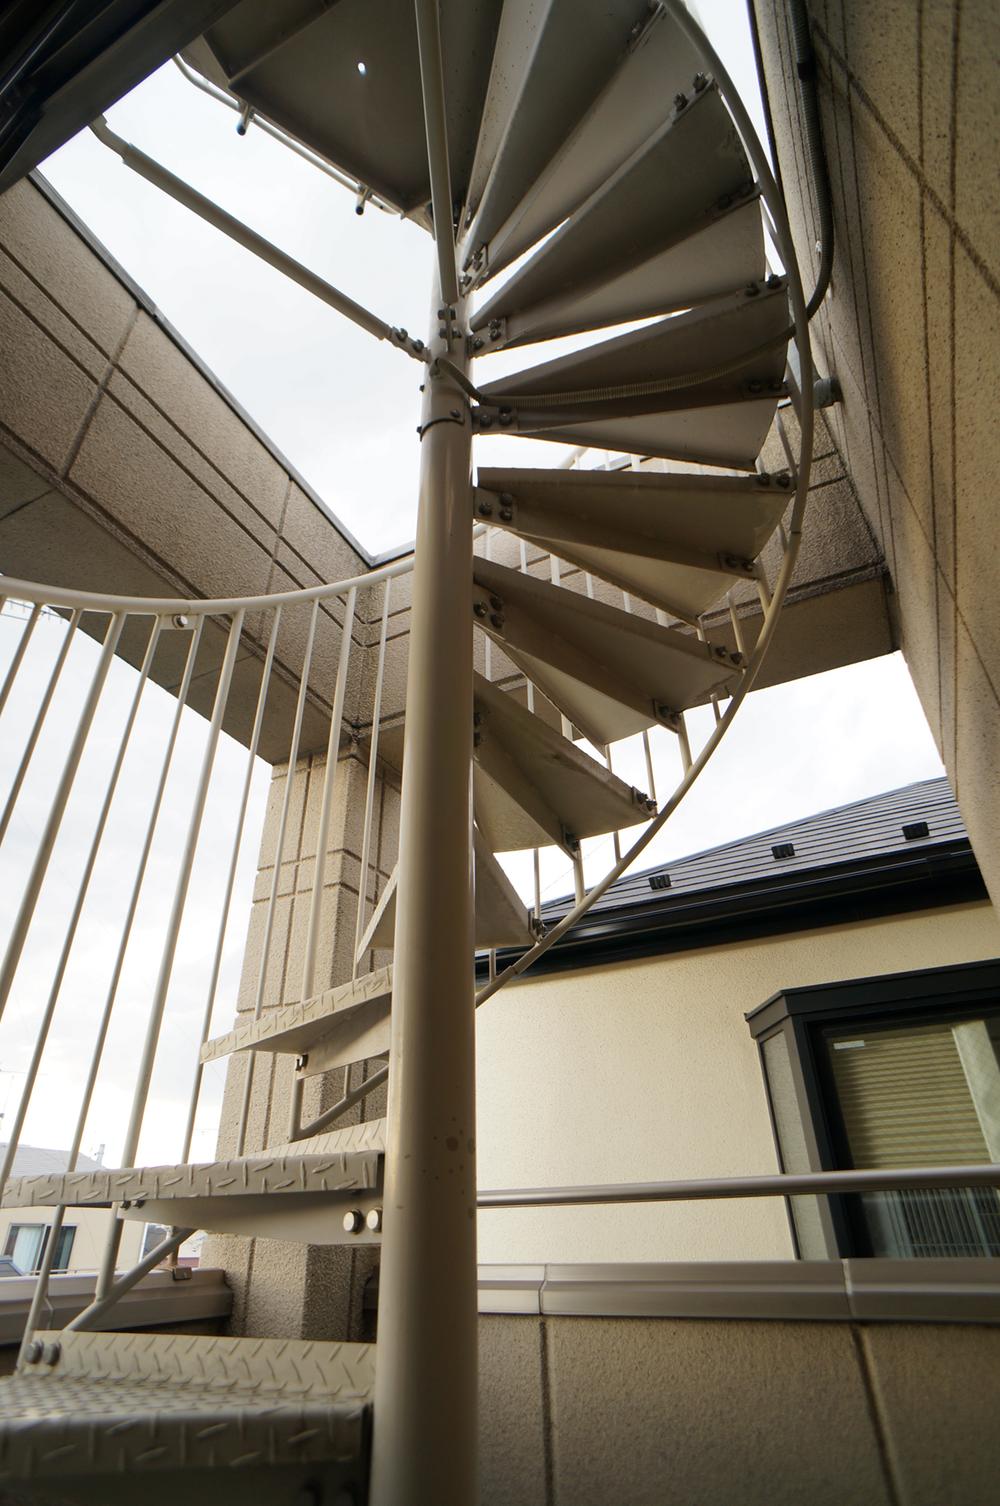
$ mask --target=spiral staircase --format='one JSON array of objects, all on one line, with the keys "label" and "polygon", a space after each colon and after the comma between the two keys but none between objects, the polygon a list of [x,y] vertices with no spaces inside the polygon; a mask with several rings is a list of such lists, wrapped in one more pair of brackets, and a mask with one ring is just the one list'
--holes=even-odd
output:
[{"label": "spiral staircase", "polygon": [[[809,476],[812,395],[804,300],[780,198],[750,124],[719,62],[679,0],[379,0],[273,7],[247,0],[225,11],[185,53],[185,63],[242,111],[286,132],[354,182],[358,204],[405,214],[433,233],[439,262],[429,337],[376,327],[423,368],[422,471],[398,868],[359,939],[358,954],[395,943],[395,963],[268,1010],[201,1046],[201,1061],[274,1052],[295,1058],[297,1080],[389,1054],[389,1120],[321,1129],[219,1163],[76,1171],[7,1182],[6,1206],[103,1206],[184,1232],[196,1229],[327,1245],[383,1242],[378,1353],[360,1344],[96,1332],[122,1281],[65,1331],[30,1330],[16,1374],[0,1390],[0,1482],[18,1498],[64,1501],[193,1501],[467,1503],[475,1499],[474,1009],[563,934],[650,840],[704,766],[752,683],[771,639],[795,560]],[[578,903],[563,923],[543,936],[492,854],[554,845],[578,864]],[[573,741],[603,748],[658,726],[677,736],[684,778],[660,808]],[[483,468],[469,481],[472,438],[500,432],[577,447],[570,466]],[[472,552],[477,524],[576,567],[578,590]],[[755,643],[735,615],[736,648],[708,640],[701,619],[749,580],[764,606]],[[581,840],[645,824],[642,836],[589,893],[578,862]],[[801,453],[780,475],[757,470],[758,455],[786,398],[800,417]],[[473,626],[525,675],[527,704],[472,671]],[[476,948],[508,948],[516,959],[472,997],[473,924]],[[683,714],[711,703],[716,724],[704,748],[692,756]],[[491,377],[489,355],[524,346],[521,370]],[[759,558],[777,533],[781,568],[769,587]],[[541,342],[568,335],[574,347],[550,360]],[[556,709],[562,730],[534,704],[538,695]],[[135,166],[123,144],[103,127],[103,138]]]}]

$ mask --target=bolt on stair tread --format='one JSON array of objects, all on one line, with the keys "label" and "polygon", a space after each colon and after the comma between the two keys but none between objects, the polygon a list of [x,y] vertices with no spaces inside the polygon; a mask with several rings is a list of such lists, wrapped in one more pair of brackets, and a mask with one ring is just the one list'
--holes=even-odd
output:
[{"label": "bolt on stair tread", "polygon": [[478,626],[503,648],[504,652],[586,737],[597,746],[607,745],[653,726],[732,688],[738,676],[738,664],[727,650],[712,648],[689,633],[662,626],[571,589],[561,587],[476,556],[473,567],[473,609]]},{"label": "bolt on stair tread", "polygon": [[392,994],[392,969],[389,965],[327,990],[304,1002],[285,1006],[263,1013],[260,1018],[240,1024],[226,1034],[207,1041],[201,1049],[201,1061],[208,1062],[242,1050],[265,1050],[296,1055],[302,1053],[337,1027],[358,1015],[366,1016]]},{"label": "bolt on stair tread", "polygon": [[790,503],[792,490],[790,476],[695,475],[633,470],[585,470],[481,468],[474,500],[477,519],[487,515],[489,522],[678,617],[693,620],[715,603],[735,582],[748,576],[746,567],[758,557]]},{"label": "bolt on stair tread", "polygon": [[[731,118],[713,83],[707,83],[649,137],[472,317],[473,331],[486,331],[494,321],[508,321],[501,338],[486,341],[486,350],[577,332],[679,309],[732,290],[765,274],[763,228],[749,164]],[[729,215],[742,206],[744,214],[732,224]]]}]

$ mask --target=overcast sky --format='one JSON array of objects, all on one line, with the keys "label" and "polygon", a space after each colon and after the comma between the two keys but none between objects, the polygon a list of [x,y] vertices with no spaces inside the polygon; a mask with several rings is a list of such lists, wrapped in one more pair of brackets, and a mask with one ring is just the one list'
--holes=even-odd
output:
[{"label": "overcast sky", "polygon": [[[408,542],[414,531],[419,370],[397,351],[376,342],[131,173],[86,131],[44,164],[45,174],[353,533],[374,553]],[[752,695],[708,770],[641,863],[644,867],[942,771],[904,665],[897,655]],[[194,90],[171,64],[109,112],[111,126],[382,317],[417,332],[425,327],[432,256],[431,239],[413,225],[370,209],[359,219],[351,196],[255,129],[239,139],[232,114]],[[149,797],[149,771],[173,708],[169,697],[151,685],[109,833],[108,852],[95,876],[86,937],[74,953],[39,1099],[24,1136],[29,1142],[65,1146],[72,1133],[81,1067],[104,991],[108,952],[134,867],[136,825]],[[224,738],[187,924],[181,944],[144,1154],[171,1161],[177,1152],[208,968],[244,750]],[[0,1110],[12,1114],[30,1045],[106,774],[115,726],[124,715],[135,673],[118,661],[109,686],[108,707],[64,823],[59,852],[0,1041]],[[106,1142],[110,1161],[120,1140],[182,830],[169,821],[158,839],[104,1078],[83,1144],[87,1152]],[[95,647],[85,639],[76,645],[0,859],[0,893],[19,891]],[[228,937],[216,1029],[225,1029],[232,1012],[268,770],[257,771],[241,880]],[[701,7],[744,85],[750,76],[742,0],[712,0]],[[64,627],[40,624],[29,667],[31,690],[7,710],[7,727],[29,721]],[[479,463],[553,464],[557,447],[510,439],[480,442]],[[212,1152],[224,1064],[211,1066],[195,1149],[203,1157]],[[175,779],[178,799],[190,789],[205,723],[187,715]],[[652,732],[661,798],[679,776],[675,741],[660,729]],[[615,771],[642,788],[647,784],[639,740],[615,749]],[[545,897],[565,892],[572,881],[564,858],[549,851],[542,864]],[[611,838],[586,844],[587,879],[596,880],[611,858]],[[0,801],[17,765],[14,739],[0,737]],[[13,648],[20,622],[0,620],[0,674]],[[708,734],[710,712],[691,717],[695,743]],[[531,890],[526,861],[509,864],[526,894]]]}]

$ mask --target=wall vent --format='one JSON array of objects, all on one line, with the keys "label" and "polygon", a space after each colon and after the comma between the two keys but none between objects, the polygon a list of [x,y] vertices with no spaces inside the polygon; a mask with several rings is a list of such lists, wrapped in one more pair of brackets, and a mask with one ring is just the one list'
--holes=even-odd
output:
[{"label": "wall vent", "polygon": [[904,824],[902,828],[903,835],[905,840],[910,841],[926,837],[929,835],[929,827],[927,821],[918,821]]},{"label": "wall vent", "polygon": [[656,873],[648,876],[648,881],[649,887],[653,890],[664,890],[671,888],[671,879],[669,874],[665,873]]},{"label": "wall vent", "polygon": [[771,849],[773,857],[778,860],[791,858],[795,856],[795,848],[793,843],[789,842],[783,842],[772,845]]}]

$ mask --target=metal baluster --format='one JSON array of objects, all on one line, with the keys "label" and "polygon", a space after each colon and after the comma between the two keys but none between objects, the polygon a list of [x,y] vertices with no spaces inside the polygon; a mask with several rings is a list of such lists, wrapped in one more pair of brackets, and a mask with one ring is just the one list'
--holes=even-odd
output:
[{"label": "metal baluster", "polygon": [[[0,713],[2,713],[10,692],[26,653],[42,609],[41,604],[35,604],[21,636],[0,690]],[[0,597],[0,612],[7,597]]]},{"label": "metal baluster", "polygon": [[[228,637],[190,816],[155,986],[122,1155],[122,1165],[131,1167],[135,1162],[178,940],[203,813],[244,620],[245,609],[241,607],[234,615]],[[98,1277],[95,1299],[102,1300],[110,1292],[122,1232],[120,1220],[116,1218],[109,1233]]]},{"label": "metal baluster", "polygon": [[219,979],[224,941],[228,923],[260,733],[263,721],[282,610],[280,603],[275,609],[265,657],[247,757],[247,763],[217,937],[199,1043],[199,1051],[191,1093],[187,1121],[180,1160],[183,1164],[189,1159],[204,1070],[200,1057],[200,1048],[208,1038]]},{"label": "metal baluster", "polygon": [[[532,849],[533,861],[534,887],[534,914],[536,922],[540,922],[541,910],[540,849],[536,847]],[[529,574],[525,540],[519,539],[520,572],[525,575]],[[531,681],[526,678],[527,709],[533,713],[535,708],[534,687]]]},{"label": "metal baluster", "polygon": [[748,657],[746,643],[742,625],[736,606],[733,589],[727,591],[727,602],[737,650],[746,664]]},{"label": "metal baluster", "polygon": [[391,588],[391,581],[387,579],[385,584],[375,684],[364,824],[362,842],[359,890],[352,968],[352,977],[357,977],[360,959],[359,950],[367,919],[367,884],[369,868],[377,766],[377,755],[380,732],[380,724]]},{"label": "metal baluster", "polygon": [[[719,693],[713,692],[710,697],[716,724],[721,722],[722,714],[719,702]],[[708,643],[707,633],[704,627],[703,620],[699,617],[696,626],[697,638],[704,644]],[[682,749],[682,759],[684,757]],[[687,751],[689,756],[690,750]]]},{"label": "metal baluster", "polygon": [[34,719],[31,731],[26,741],[21,759],[8,793],[3,811],[0,815],[0,843],[4,837],[46,717],[56,690],[82,614],[79,609],[72,613],[68,627]]},{"label": "metal baluster", "polygon": [[[287,764],[287,773],[275,845],[275,855],[271,887],[266,914],[252,1018],[259,1019],[262,1013],[267,971],[273,934],[273,927],[290,803],[309,679],[319,605],[318,598],[313,601],[309,620]],[[242,1155],[244,1150],[257,1054],[249,1051],[236,1140],[236,1156]]]},{"label": "metal baluster", "polygon": [[4,1186],[10,1174],[68,963],[93,874],[124,759],[161,630],[159,619],[155,618],[129,712],[112,769],[84,868],[77,886],[76,897],[45,1005],[36,1029],[36,1038],[17,1111],[7,1137],[8,1142],[0,1168],[0,1189]]},{"label": "metal baluster", "polygon": [[116,613],[111,615],[94,675],[64,766],[15,920],[0,974],[0,1015],[6,1005],[53,849],[90,729],[124,622],[124,614]]},{"label": "metal baluster", "polygon": [[[586,891],[583,862],[582,847],[578,841],[572,853],[575,898],[578,903],[584,896]],[[561,579],[561,563],[558,557],[550,553],[549,558],[550,579],[553,585],[559,586]],[[560,713],[562,735],[569,741],[573,741],[573,724],[566,716]]]},{"label": "metal baluster", "polygon": [[[313,882],[301,983],[301,998],[304,1002],[317,992],[317,957],[325,871],[334,793],[339,763],[339,743],[357,593],[353,586],[347,595],[329,734],[320,813],[317,832]],[[296,1077],[292,1084],[289,1109],[289,1139],[293,1141],[299,1137],[304,1080]]]},{"label": "metal baluster", "polygon": [[139,1063],[135,1090],[123,1152],[123,1166],[134,1165],[175,955],[182,920],[216,752],[236,661],[245,612],[242,608],[234,614],[217,685],[213,709],[195,792],[154,993],[143,1051]]},{"label": "metal baluster", "polygon": [[692,765],[692,757],[689,737],[683,712],[678,712],[677,717],[677,734],[683,769],[686,775]]}]

